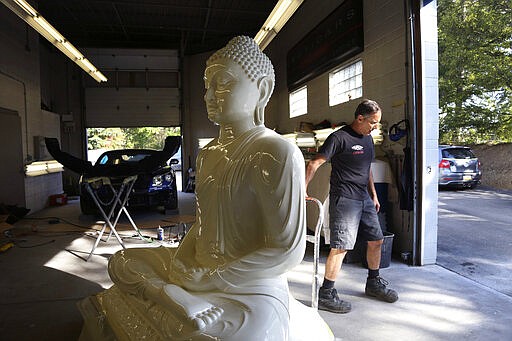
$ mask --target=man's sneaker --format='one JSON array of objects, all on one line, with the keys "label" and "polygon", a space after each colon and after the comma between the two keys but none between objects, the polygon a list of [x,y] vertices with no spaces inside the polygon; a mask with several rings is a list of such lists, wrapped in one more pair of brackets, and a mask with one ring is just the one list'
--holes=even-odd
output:
[{"label": "man's sneaker", "polygon": [[318,309],[328,311],[335,313],[347,313],[351,311],[351,303],[347,302],[340,299],[335,288],[328,289],[320,288],[319,290],[319,294]]},{"label": "man's sneaker", "polygon": [[387,302],[392,303],[398,300],[398,296],[397,292],[391,289],[385,288],[389,283],[381,277],[374,278],[368,278],[366,283],[365,294],[368,296],[376,297],[380,300]]}]

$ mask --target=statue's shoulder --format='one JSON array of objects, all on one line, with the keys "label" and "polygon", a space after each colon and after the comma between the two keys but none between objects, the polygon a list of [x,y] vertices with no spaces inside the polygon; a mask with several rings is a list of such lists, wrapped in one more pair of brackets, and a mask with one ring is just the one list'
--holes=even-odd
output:
[{"label": "statue's shoulder", "polygon": [[296,145],[291,143],[286,139],[282,136],[271,129],[265,128],[261,133],[254,143],[253,147],[261,151],[265,151],[275,155],[286,155],[288,156],[293,154],[298,153],[302,155],[299,149]]}]

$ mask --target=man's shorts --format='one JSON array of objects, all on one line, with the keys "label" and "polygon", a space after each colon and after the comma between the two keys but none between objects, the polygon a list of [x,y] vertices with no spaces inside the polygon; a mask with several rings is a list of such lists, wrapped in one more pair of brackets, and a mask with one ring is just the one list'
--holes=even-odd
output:
[{"label": "man's shorts", "polygon": [[354,246],[359,233],[361,239],[367,241],[375,241],[383,239],[383,235],[378,218],[374,202],[368,197],[364,200],[357,200],[335,195],[330,195],[329,214],[330,240],[330,247],[335,249],[352,250]]}]

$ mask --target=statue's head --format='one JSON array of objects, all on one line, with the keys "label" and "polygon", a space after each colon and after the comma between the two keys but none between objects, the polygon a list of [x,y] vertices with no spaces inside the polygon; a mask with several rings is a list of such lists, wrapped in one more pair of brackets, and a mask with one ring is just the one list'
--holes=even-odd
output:
[{"label": "statue's head", "polygon": [[204,75],[206,90],[205,99],[208,111],[209,118],[216,123],[223,120],[233,120],[240,119],[245,115],[252,115],[255,125],[262,125],[264,120],[264,109],[274,89],[275,77],[273,66],[270,60],[261,50],[252,38],[245,36],[239,36],[230,40],[226,46],[213,54],[207,61]]}]

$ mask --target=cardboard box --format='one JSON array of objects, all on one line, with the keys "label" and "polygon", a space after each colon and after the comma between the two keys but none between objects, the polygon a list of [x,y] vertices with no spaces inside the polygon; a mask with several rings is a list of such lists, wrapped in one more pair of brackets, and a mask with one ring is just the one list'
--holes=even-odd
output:
[{"label": "cardboard box", "polygon": [[61,193],[63,194],[57,194],[49,196],[49,205],[52,206],[59,206],[66,205],[67,203],[67,197],[66,193]]}]

